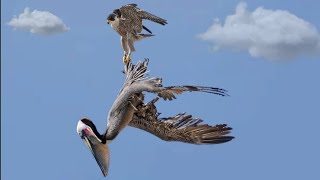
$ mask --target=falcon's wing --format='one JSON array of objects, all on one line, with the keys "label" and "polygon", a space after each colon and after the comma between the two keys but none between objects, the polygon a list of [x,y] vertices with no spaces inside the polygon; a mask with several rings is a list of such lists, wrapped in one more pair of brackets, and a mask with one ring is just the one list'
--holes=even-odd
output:
[{"label": "falcon's wing", "polygon": [[176,99],[175,94],[180,94],[187,91],[192,92],[194,91],[203,92],[220,95],[223,96],[229,96],[226,90],[219,88],[212,87],[198,86],[192,86],[186,85],[188,86],[174,86],[164,87],[162,91],[160,92],[158,92],[158,96],[164,99],[165,100],[169,100]]},{"label": "falcon's wing", "polygon": [[140,16],[142,19],[146,19],[157,23],[163,25],[167,24],[167,20],[164,19],[154,15],[146,11],[139,9],[139,11],[138,11]]},{"label": "falcon's wing", "polygon": [[213,125],[213,126],[206,124],[202,124],[203,120],[196,118],[194,118],[190,115],[186,115],[185,113],[181,113],[173,117],[165,118],[158,118],[159,114],[154,104],[157,98],[149,103],[138,106],[133,118],[129,124],[129,126],[135,127],[146,131],[158,137],[163,140],[168,141],[177,141],[194,144],[216,144],[228,142],[234,138],[233,136],[225,136],[229,134],[232,128],[227,126],[226,124]]},{"label": "falcon's wing", "polygon": [[140,33],[142,30],[142,20],[140,16],[139,17],[138,9],[136,4],[128,4],[119,8],[118,11],[120,11],[121,19],[120,24],[123,28],[124,29],[131,33]]},{"label": "falcon's wing", "polygon": [[137,18],[139,17],[137,11],[138,13],[139,8],[137,8],[137,4],[129,4],[125,5],[119,8],[119,10],[121,13],[121,17],[125,18],[130,17],[137,17]]},{"label": "falcon's wing", "polygon": [[129,4],[122,6],[120,9],[121,13],[125,15],[124,16],[125,18],[126,14],[131,14],[132,17],[134,13],[135,14],[137,15],[142,19],[146,19],[160,24],[163,25],[167,24],[167,21],[164,19],[154,15],[137,7],[137,4]]}]

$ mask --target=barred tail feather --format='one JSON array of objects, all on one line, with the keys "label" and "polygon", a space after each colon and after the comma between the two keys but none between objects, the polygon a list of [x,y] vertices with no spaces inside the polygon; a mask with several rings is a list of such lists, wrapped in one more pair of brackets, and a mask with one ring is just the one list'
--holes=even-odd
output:
[{"label": "barred tail feather", "polygon": [[125,83],[130,83],[130,84],[135,81],[138,81],[146,79],[145,75],[148,73],[147,68],[149,60],[150,59],[145,59],[144,61],[140,61],[135,65],[133,65],[131,61],[126,65],[125,64],[125,69],[124,71],[126,76]]}]

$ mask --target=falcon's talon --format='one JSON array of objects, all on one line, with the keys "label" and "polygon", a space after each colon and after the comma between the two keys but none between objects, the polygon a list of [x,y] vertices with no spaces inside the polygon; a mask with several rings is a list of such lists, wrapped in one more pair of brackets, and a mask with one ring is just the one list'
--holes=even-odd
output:
[{"label": "falcon's talon", "polygon": [[130,61],[130,56],[128,61],[128,57],[129,55],[124,54],[123,59],[122,57],[123,62],[125,65],[129,63]]},{"label": "falcon's talon", "polygon": [[131,60],[130,54],[126,55],[125,54],[123,61],[125,64],[128,64]]}]

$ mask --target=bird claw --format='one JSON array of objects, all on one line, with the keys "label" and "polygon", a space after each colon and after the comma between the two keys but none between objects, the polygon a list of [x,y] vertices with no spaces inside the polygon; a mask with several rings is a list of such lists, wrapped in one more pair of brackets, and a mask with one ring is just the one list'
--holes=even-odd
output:
[{"label": "bird claw", "polygon": [[129,53],[127,56],[126,53],[123,57],[123,62],[124,64],[128,64],[129,63],[131,59]]}]

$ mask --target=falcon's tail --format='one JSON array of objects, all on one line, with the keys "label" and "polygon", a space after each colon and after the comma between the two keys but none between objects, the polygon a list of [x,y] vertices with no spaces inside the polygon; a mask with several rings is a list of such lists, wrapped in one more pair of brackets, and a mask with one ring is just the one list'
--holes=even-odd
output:
[{"label": "falcon's tail", "polygon": [[142,24],[142,28],[151,34],[153,33],[148,29],[148,28],[143,25]]},{"label": "falcon's tail", "polygon": [[142,40],[142,39],[154,36],[153,34],[138,34],[137,37],[136,41]]}]

